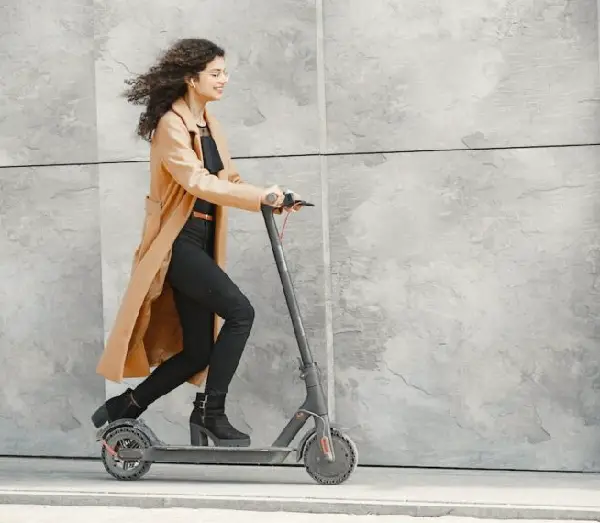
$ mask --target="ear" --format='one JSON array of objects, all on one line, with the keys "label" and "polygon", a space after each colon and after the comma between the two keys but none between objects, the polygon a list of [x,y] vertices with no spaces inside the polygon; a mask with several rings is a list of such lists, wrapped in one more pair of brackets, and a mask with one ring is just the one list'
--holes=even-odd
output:
[{"label": "ear", "polygon": [[193,87],[194,83],[196,83],[199,79],[199,74],[195,74],[197,75],[185,75],[184,77],[184,81],[188,86]]}]

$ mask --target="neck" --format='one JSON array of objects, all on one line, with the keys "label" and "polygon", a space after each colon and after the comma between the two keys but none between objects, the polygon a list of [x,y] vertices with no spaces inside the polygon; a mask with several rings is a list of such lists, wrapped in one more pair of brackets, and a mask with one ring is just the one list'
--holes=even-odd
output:
[{"label": "neck", "polygon": [[204,117],[204,113],[206,105],[206,100],[201,99],[188,91],[184,97],[185,100],[193,116],[198,123],[205,123]]}]

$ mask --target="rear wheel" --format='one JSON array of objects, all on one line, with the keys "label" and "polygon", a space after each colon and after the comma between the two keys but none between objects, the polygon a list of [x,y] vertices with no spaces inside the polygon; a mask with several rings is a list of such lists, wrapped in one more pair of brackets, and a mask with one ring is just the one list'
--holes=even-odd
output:
[{"label": "rear wheel", "polygon": [[317,482],[321,484],[334,485],[338,485],[346,481],[356,469],[358,462],[358,451],[353,441],[347,436],[336,428],[331,429],[332,443],[335,459],[331,464],[323,454],[316,433],[307,441],[304,453],[304,463],[308,474]]},{"label": "rear wheel", "polygon": [[119,427],[108,433],[104,441],[101,453],[101,457],[106,470],[111,475],[117,479],[129,481],[139,479],[149,471],[152,462],[142,461],[126,461],[118,459],[117,452],[122,449],[145,449],[151,446],[151,441],[143,432],[135,428],[127,426],[128,427]]}]

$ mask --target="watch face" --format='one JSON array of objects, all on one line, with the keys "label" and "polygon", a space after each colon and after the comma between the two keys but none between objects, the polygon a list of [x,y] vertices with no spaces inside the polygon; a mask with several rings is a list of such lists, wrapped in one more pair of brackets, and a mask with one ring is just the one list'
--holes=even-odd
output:
[{"label": "watch face", "polygon": [[276,201],[277,197],[275,193],[270,193],[267,198],[268,202],[273,203]]}]

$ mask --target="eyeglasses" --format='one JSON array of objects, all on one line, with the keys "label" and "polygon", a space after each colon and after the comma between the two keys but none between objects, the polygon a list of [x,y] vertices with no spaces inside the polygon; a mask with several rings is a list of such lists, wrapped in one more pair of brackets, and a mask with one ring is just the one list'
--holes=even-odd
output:
[{"label": "eyeglasses", "polygon": [[206,74],[214,78],[218,79],[222,76],[227,81],[230,77],[230,73],[226,71],[212,71],[208,72],[204,72],[200,74]]}]

